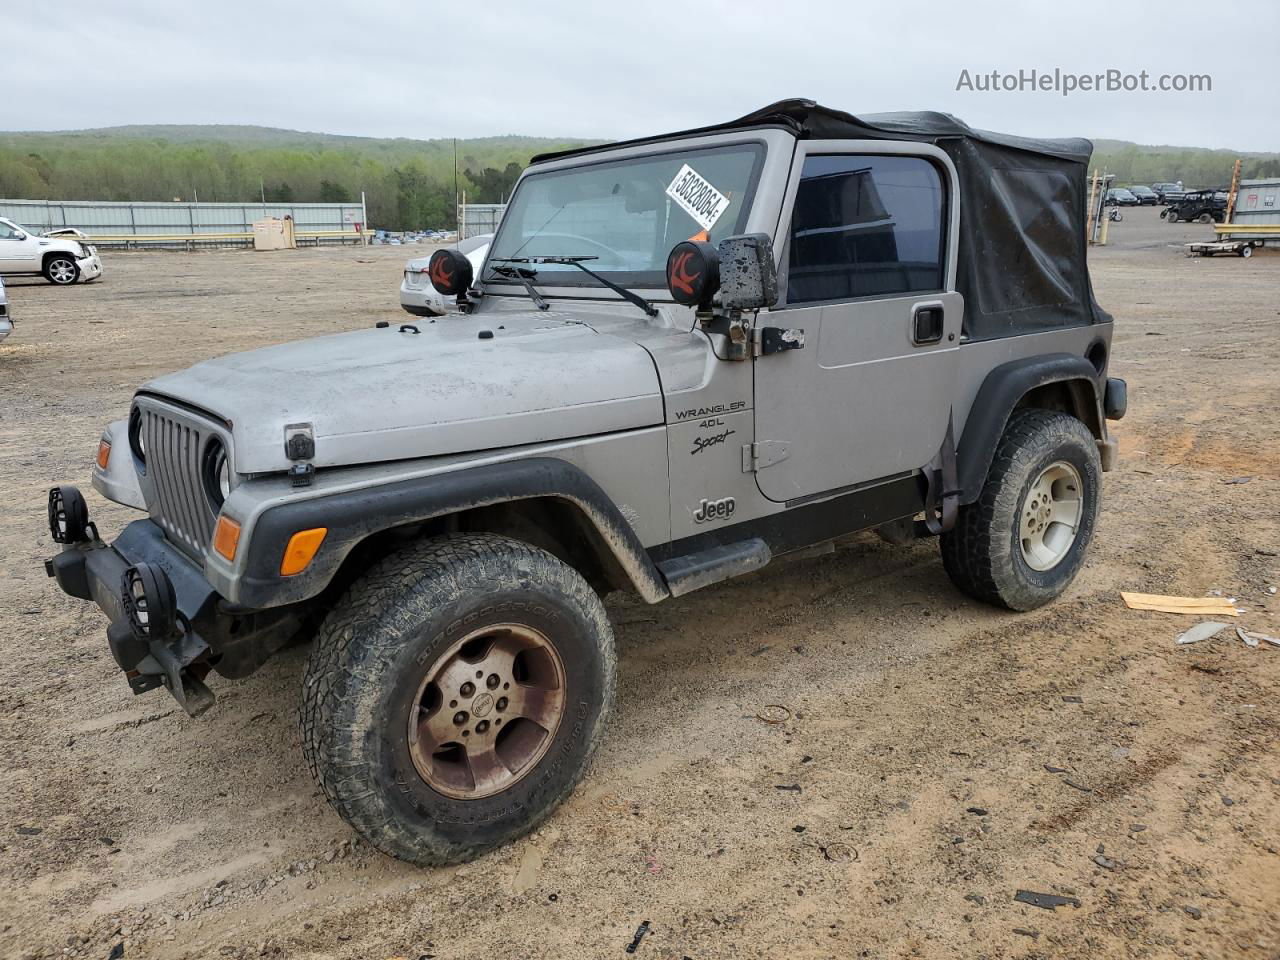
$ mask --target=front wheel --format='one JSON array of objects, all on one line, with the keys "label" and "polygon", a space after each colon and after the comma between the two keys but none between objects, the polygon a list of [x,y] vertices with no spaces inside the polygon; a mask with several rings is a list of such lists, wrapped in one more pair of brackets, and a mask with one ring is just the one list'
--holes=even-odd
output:
[{"label": "front wheel", "polygon": [[43,269],[43,274],[48,282],[57,285],[67,285],[74,284],[79,277],[80,271],[74,259],[69,256],[57,255],[48,258],[45,262]]},{"label": "front wheel", "polygon": [[1179,214],[1175,211],[1171,210],[1167,212],[1166,217],[1167,222],[1172,223],[1177,223],[1179,220]]},{"label": "front wheel", "polygon": [[322,626],[304,678],[302,714],[304,752],[315,777],[338,813],[373,845],[389,855],[423,866],[468,860],[536,828],[577,785],[600,739],[614,698],[616,661],[612,632],[599,597],[576,571],[546,552],[516,540],[485,534],[465,534],[420,542],[383,559],[353,585]]},{"label": "front wheel", "polygon": [[940,538],[945,570],[958,588],[978,600],[1020,611],[1034,609],[1056,598],[1066,589],[1080,569],[1095,526],[1100,500],[1101,464],[1096,442],[1085,424],[1067,413],[1025,408],[1013,413],[1001,438],[978,500],[960,508],[955,527]]}]

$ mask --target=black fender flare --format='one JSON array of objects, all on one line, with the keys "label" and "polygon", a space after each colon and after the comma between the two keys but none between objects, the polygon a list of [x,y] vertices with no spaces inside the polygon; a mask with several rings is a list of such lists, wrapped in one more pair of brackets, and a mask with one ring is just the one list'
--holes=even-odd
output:
[{"label": "black fender flare", "polygon": [[[548,497],[568,502],[582,514],[638,594],[650,604],[670,596],[670,590],[629,523],[601,487],[575,464],[554,457],[534,457],[468,468],[359,489],[282,503],[266,510],[250,530],[246,567],[240,578],[237,603],[248,608],[271,607],[312,598],[326,587],[352,549],[367,537],[386,530],[490,505]],[[294,576],[280,576],[279,567],[285,546],[295,532],[318,527],[329,528],[323,544],[306,570]]]},{"label": "black fender flare", "polygon": [[1099,440],[1105,438],[1098,371],[1090,361],[1078,355],[1058,353],[1041,355],[1007,362],[991,370],[983,381],[973,402],[957,447],[958,481],[961,504],[973,503],[980,495],[998,443],[1013,410],[1026,394],[1035,388],[1054,383],[1066,383],[1070,387],[1077,413]]}]

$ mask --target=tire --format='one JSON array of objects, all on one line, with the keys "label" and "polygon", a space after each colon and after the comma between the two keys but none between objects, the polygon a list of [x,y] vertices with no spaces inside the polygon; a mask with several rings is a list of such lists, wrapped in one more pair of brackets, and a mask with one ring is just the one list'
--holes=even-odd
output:
[{"label": "tire", "polygon": [[[463,534],[417,542],[381,560],[352,585],[323,623],[305,673],[300,717],[305,760],[336,812],[375,847],[393,857],[420,865],[438,865],[471,859],[536,828],[577,786],[602,735],[614,699],[616,664],[613,634],[600,599],[580,575],[551,554],[519,541],[488,534]],[[517,716],[517,703],[532,690],[541,692],[529,701],[562,705],[552,731]],[[411,736],[411,715],[424,732],[444,726],[460,745],[430,754],[426,736]],[[542,637],[552,649],[530,648],[499,668],[500,649]],[[499,766],[482,766],[480,744],[495,745]],[[501,763],[525,758],[514,773]]]},{"label": "tire", "polygon": [[1179,216],[1177,212],[1172,210],[1169,210],[1166,215],[1167,222],[1171,223],[1175,223],[1179,221]]},{"label": "tire", "polygon": [[74,259],[70,255],[60,254],[55,254],[48,257],[44,262],[42,272],[46,280],[52,284],[59,285],[72,285],[79,279],[80,271]]},{"label": "tire", "polygon": [[[943,564],[954,585],[975,599],[1016,611],[1032,610],[1060,596],[1078,573],[1094,531],[1100,501],[1101,463],[1094,437],[1081,421],[1067,413],[1025,408],[1013,413],[999,442],[979,499],[960,508],[955,527],[940,538]],[[1068,526],[1048,520],[1044,505],[1034,509],[1041,487],[1034,488],[1043,476],[1051,479],[1055,503],[1077,503],[1074,536],[1064,545],[1063,535]],[[1043,540],[1041,553],[1028,556],[1023,537],[1029,526],[1038,526]],[[1032,563],[1045,564],[1048,544],[1063,552],[1051,563],[1038,569]]]},{"label": "tire", "polygon": [[1207,212],[1203,212],[1197,217],[1198,223],[1207,224],[1213,222],[1214,218],[1212,214]]},{"label": "tire", "polygon": [[1252,246],[1245,245],[1240,252],[1240,256],[1243,258],[1250,258],[1253,254],[1253,250]]}]

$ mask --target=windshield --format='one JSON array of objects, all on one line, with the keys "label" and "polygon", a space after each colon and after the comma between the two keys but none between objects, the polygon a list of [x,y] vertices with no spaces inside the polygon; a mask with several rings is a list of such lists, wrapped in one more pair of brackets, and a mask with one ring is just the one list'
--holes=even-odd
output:
[{"label": "windshield", "polygon": [[[604,162],[525,176],[516,190],[490,250],[490,266],[500,258],[539,257],[594,257],[586,265],[623,286],[665,288],[665,265],[671,247],[694,237],[715,243],[744,229],[764,149],[761,144],[735,144]],[[544,263],[537,265],[539,282],[563,286],[599,286],[598,282],[571,265]],[[485,282],[514,282],[499,277]]]}]

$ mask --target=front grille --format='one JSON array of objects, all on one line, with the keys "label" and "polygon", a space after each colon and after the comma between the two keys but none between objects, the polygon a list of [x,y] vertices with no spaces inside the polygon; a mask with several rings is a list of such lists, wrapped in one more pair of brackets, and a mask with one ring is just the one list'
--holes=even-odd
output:
[{"label": "front grille", "polygon": [[201,454],[212,431],[198,423],[143,405],[142,412],[141,437],[146,458],[144,487],[149,488],[148,505],[153,520],[161,526],[169,540],[195,558],[202,558],[213,533],[215,515],[205,495],[201,478]]}]

